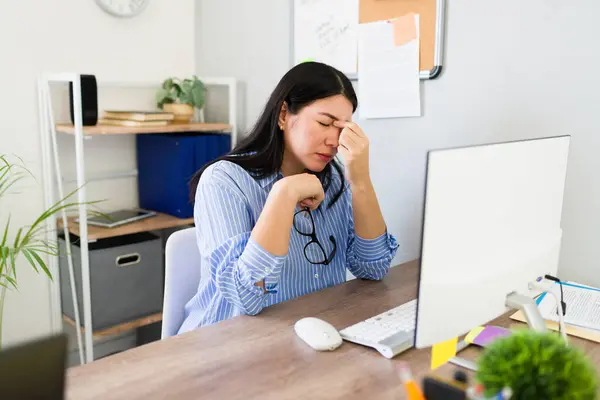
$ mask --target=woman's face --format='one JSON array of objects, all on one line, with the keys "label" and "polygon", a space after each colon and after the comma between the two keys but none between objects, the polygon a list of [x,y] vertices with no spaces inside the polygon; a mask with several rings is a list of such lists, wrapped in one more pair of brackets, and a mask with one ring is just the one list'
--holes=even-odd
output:
[{"label": "woman's face", "polygon": [[289,113],[285,105],[282,109],[279,123],[284,132],[285,149],[284,154],[284,167],[287,173],[299,173],[306,169],[315,172],[321,172],[337,153],[338,141],[341,129],[333,126],[333,120],[346,121],[351,121],[353,110],[351,102],[342,95],[337,95],[318,100],[304,107],[296,114]]}]

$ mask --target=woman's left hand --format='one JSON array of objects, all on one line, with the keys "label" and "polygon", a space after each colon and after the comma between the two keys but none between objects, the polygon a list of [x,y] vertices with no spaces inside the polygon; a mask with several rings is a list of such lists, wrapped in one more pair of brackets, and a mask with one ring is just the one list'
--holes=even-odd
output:
[{"label": "woman's left hand", "polygon": [[343,156],[345,167],[345,176],[352,188],[359,187],[370,183],[369,162],[369,141],[366,135],[360,127],[355,122],[333,121],[334,126],[342,129],[339,140],[338,150]]}]

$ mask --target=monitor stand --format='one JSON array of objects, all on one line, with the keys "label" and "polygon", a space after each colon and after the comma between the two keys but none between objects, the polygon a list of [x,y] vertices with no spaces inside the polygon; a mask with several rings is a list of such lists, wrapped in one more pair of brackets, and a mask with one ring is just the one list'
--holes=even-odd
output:
[{"label": "monitor stand", "polygon": [[541,314],[534,299],[513,292],[506,296],[506,306],[518,310],[522,311],[531,330],[539,332],[545,332],[548,330],[546,323]]},{"label": "monitor stand", "polygon": [[[518,310],[522,311],[530,328],[534,331],[540,332],[544,332],[548,331],[546,324],[535,302],[535,300],[529,297],[515,293],[512,293],[506,296],[506,306]],[[455,356],[450,359],[449,362],[462,367],[475,371],[477,370],[477,363]],[[457,346],[457,353],[464,349],[468,345],[462,340]]]}]

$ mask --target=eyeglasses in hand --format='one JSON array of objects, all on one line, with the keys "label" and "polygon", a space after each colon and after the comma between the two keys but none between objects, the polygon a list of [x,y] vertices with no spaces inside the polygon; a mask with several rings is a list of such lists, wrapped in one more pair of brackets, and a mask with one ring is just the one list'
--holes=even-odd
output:
[{"label": "eyeglasses in hand", "polygon": [[[329,238],[333,245],[333,249],[328,258],[324,248],[317,238],[314,220],[309,208],[304,208],[294,214],[294,220],[293,224],[296,231],[303,236],[309,237],[312,239],[304,246],[304,254],[306,259],[312,264],[321,264],[326,265],[330,264],[336,252],[337,246],[334,236],[332,234]],[[298,224],[296,217],[300,215],[304,216],[308,215],[311,221],[312,229],[308,232]],[[314,253],[309,251],[309,247],[313,249],[315,245],[319,250],[320,256],[315,256]]]}]

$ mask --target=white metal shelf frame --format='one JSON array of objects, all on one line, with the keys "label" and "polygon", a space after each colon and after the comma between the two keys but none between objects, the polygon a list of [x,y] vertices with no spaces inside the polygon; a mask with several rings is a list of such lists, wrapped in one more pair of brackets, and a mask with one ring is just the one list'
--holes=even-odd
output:
[{"label": "white metal shelf frame", "polygon": [[[90,282],[87,215],[86,176],[84,168],[84,133],[82,119],[81,81],[79,73],[45,73],[38,78],[38,100],[41,140],[44,201],[46,209],[65,197],[53,110],[50,92],[51,84],[72,84],[73,88],[74,134],[76,158],[76,174],[78,210],[78,216],[80,220],[80,244],[85,347],[81,336],[80,322],[70,244],[66,211],[61,213],[68,257],[68,270],[75,315],[75,321],[79,354],[81,364],[88,363],[94,360],[91,306],[91,289]],[[235,78],[223,77],[199,77],[207,86],[218,85],[228,87],[228,122],[231,126],[231,147],[234,148],[237,142],[237,82]],[[62,314],[59,282],[56,278],[50,285],[51,297],[50,301],[52,330],[56,332],[62,331]],[[98,87],[127,88],[160,88],[156,82],[98,81]],[[53,216],[47,220],[47,240],[51,243],[56,242],[57,217]],[[49,257],[48,267],[54,277],[58,276],[58,257]],[[121,176],[116,173],[115,178]]]}]

